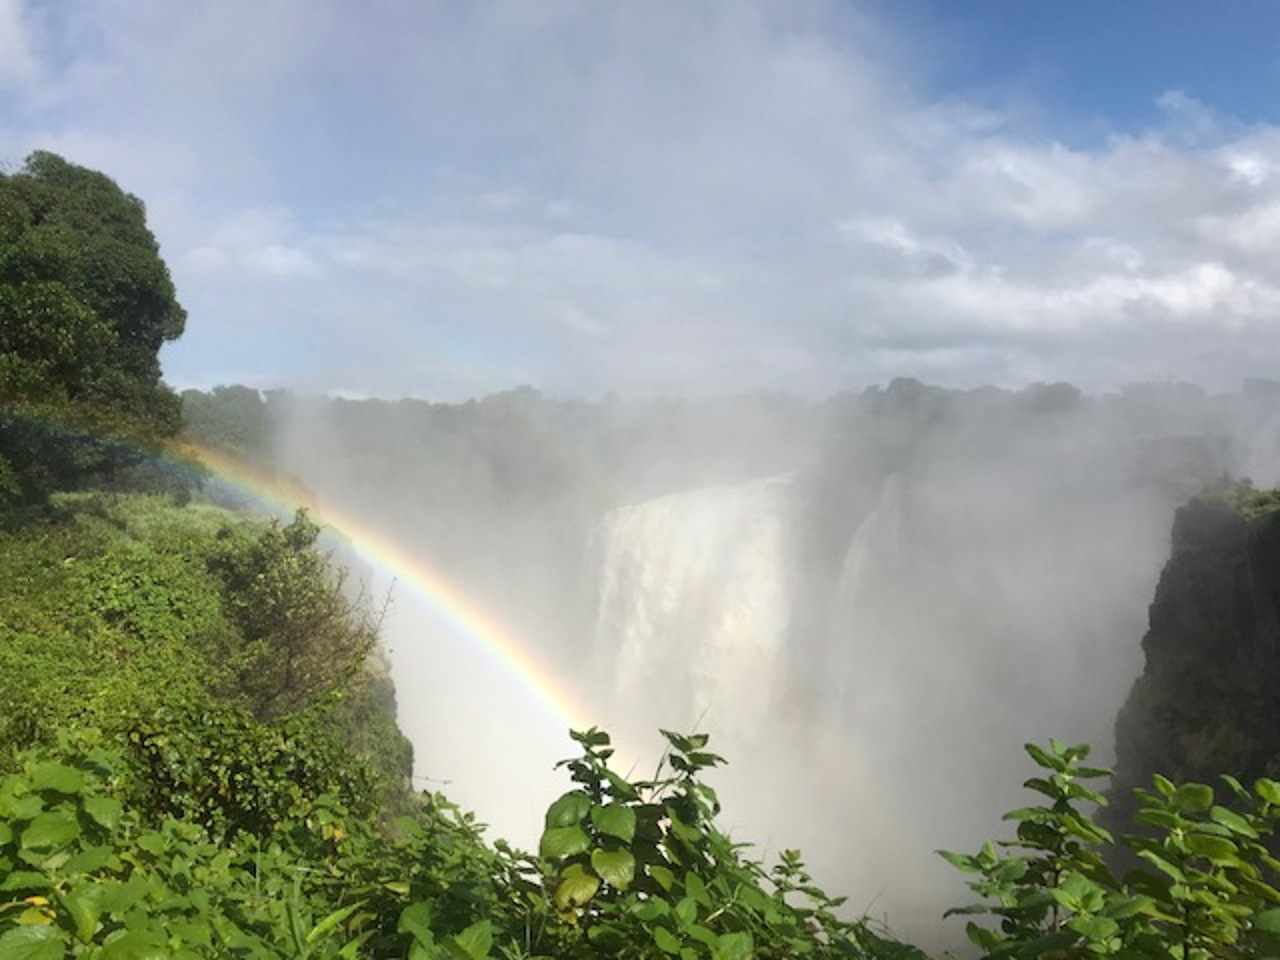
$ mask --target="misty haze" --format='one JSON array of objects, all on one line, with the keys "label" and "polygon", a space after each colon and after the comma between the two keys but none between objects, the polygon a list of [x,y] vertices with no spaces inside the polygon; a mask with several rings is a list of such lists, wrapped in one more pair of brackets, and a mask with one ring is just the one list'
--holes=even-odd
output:
[{"label": "misty haze", "polygon": [[[186,395],[190,430],[207,441],[227,443],[214,415],[221,406],[260,426],[257,453],[313,491],[318,505],[395,540],[474,599],[589,705],[589,719],[619,736],[625,755],[647,767],[657,761],[656,729],[706,730],[731,764],[717,776],[738,833],[775,847],[801,845],[828,884],[854,897],[854,907],[903,921],[931,919],[959,891],[933,849],[975,846],[995,831],[1027,771],[1020,744],[1051,737],[1095,744],[1107,762],[1117,713],[1143,662],[1140,645],[1176,506],[1225,477],[1245,475],[1269,486],[1280,463],[1280,385],[1256,381],[1235,394],[1210,395],[1190,384],[1149,384],[1091,398],[1066,384],[956,392],[901,379],[882,387],[811,403],[772,393],[680,401],[561,401],[524,388],[462,405],[339,399],[230,389]],[[483,645],[369,570],[393,602],[384,628],[404,728],[415,744],[416,776],[439,783],[511,840],[533,844],[557,782],[550,766],[570,752],[558,704],[539,701],[474,648]]]}]

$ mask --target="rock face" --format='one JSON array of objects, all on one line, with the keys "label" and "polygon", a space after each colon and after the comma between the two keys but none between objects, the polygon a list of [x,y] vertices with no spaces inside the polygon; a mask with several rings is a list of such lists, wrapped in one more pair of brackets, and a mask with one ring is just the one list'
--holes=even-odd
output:
[{"label": "rock face", "polygon": [[1256,501],[1197,499],[1177,510],[1172,533],[1172,554],[1162,573],[1149,614],[1149,629],[1143,641],[1145,668],[1121,710],[1116,725],[1116,798],[1123,804],[1131,786],[1147,786],[1156,771],[1176,781],[1214,782],[1219,774],[1231,773],[1245,781],[1280,774],[1280,511],[1256,508]]}]

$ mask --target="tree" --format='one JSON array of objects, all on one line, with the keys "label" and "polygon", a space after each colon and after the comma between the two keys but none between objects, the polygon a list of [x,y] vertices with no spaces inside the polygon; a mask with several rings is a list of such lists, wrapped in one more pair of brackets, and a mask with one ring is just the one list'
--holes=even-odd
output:
[{"label": "tree", "polygon": [[103,174],[70,163],[54,154],[36,151],[17,174],[0,174],[0,499],[39,499],[52,490],[76,487],[134,461],[176,432],[180,424],[180,401],[160,380],[159,348],[182,333],[186,318],[153,235],[146,226],[144,205]]},{"label": "tree", "polygon": [[227,613],[240,635],[240,648],[223,653],[233,670],[232,685],[258,719],[272,719],[300,710],[359,671],[376,644],[378,621],[370,612],[363,594],[353,601],[346,594],[345,572],[333,569],[328,555],[315,546],[321,529],[300,509],[290,523],[282,526],[275,520],[255,538],[243,539],[228,534],[218,555],[211,559],[211,569],[222,579]]}]

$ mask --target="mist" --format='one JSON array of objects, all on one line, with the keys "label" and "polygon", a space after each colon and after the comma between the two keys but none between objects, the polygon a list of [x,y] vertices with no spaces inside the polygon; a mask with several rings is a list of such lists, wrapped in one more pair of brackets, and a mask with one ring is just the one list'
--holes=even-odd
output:
[{"label": "mist", "polygon": [[[822,884],[906,935],[936,937],[941,910],[967,900],[958,878],[932,851],[970,848],[1001,834],[1000,813],[1019,804],[1019,784],[1030,773],[1020,745],[1049,738],[1093,743],[1099,761],[1110,761],[1115,714],[1142,665],[1141,640],[1176,506],[1227,474],[1274,483],[1278,448],[1275,385],[1253,382],[1239,393],[1212,395],[1186,384],[1149,384],[1091,397],[1066,384],[958,391],[898,379],[887,386],[811,402],[768,393],[696,399],[565,401],[525,387],[465,404],[340,399],[282,393],[268,395],[279,465],[315,492],[320,503],[389,537],[455,586],[572,692],[575,718],[613,733],[623,771],[647,776],[660,756],[658,728],[705,732],[730,763],[707,778],[721,791],[727,826],[763,856],[799,846]],[[535,846],[546,805],[568,786],[553,764],[577,752],[567,736],[566,710],[494,659],[481,638],[460,631],[395,583],[375,575],[372,587],[391,596],[384,632],[403,728],[414,744],[416,786],[442,790],[515,844]]]}]

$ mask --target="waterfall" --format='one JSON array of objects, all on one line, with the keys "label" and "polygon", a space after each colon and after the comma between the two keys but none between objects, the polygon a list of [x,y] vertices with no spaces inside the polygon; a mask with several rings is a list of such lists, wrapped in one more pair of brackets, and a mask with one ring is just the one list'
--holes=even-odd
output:
[{"label": "waterfall", "polygon": [[667,726],[690,728],[695,724],[724,733],[748,734],[765,720],[779,693],[780,660],[792,603],[794,567],[788,522],[793,478],[786,475],[668,495],[611,511],[601,522],[594,539],[591,562],[599,578],[595,651],[605,680],[626,708]]},{"label": "waterfall", "polygon": [[883,483],[878,500],[855,530],[841,567],[828,632],[828,643],[822,651],[827,698],[831,712],[856,724],[882,714],[868,700],[869,695],[880,701],[890,695],[882,685],[864,684],[855,696],[855,664],[860,675],[874,677],[889,645],[883,635],[884,626],[874,614],[887,596],[895,591],[895,579],[901,575],[902,539],[902,483],[897,474],[891,474]]},{"label": "waterfall", "polygon": [[[796,481],[789,475],[672,494],[613,510],[598,525],[588,561],[598,582],[594,649],[602,688],[617,714],[609,725],[632,743],[657,726],[712,733],[712,748],[730,758],[729,768],[714,777],[734,815],[733,831],[761,842],[803,847],[823,876],[854,896],[860,908],[878,900],[924,915],[921,905],[939,903],[940,861],[904,831],[891,781],[899,768],[892,751],[903,746],[903,731],[883,731],[868,695],[890,699],[894,690],[869,688],[863,681],[863,661],[874,663],[884,640],[882,591],[896,570],[902,522],[902,485],[895,476],[885,480],[835,565],[824,636],[811,645],[791,635],[801,565],[797,560],[805,522]],[[859,732],[841,700],[848,696],[868,726]]]}]

